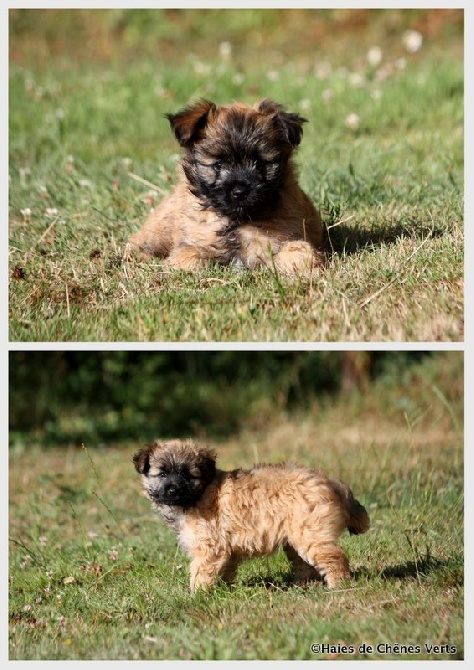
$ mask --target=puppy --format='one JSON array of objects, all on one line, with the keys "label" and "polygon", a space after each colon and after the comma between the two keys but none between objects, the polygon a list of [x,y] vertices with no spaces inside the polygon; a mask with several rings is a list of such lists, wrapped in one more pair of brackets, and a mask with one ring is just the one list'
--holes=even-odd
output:
[{"label": "puppy", "polygon": [[200,447],[192,441],[171,440],[166,442],[156,441],[140,450],[133,458],[136,470],[141,474],[145,493],[177,533],[181,544],[190,557],[190,591],[211,586],[219,576],[228,583],[233,582],[238,564],[245,558],[270,554],[282,545],[298,580],[324,579],[328,587],[334,588],[350,576],[348,560],[337,542],[346,527],[352,535],[366,532],[370,525],[366,510],[353,496],[349,488],[341,482],[328,479],[324,472],[294,464],[258,465],[249,470],[238,469],[227,472],[217,469],[215,452]]},{"label": "puppy", "polygon": [[284,274],[305,273],[325,264],[322,249],[322,226],[320,216],[308,197],[300,188],[291,156],[301,141],[305,119],[294,113],[288,113],[279,105],[267,99],[252,107],[241,103],[219,106],[204,99],[175,114],[167,114],[173,132],[183,151],[179,181],[174,191],[159,204],[139,231],[130,237],[125,252],[126,259],[138,251],[146,258],[153,256],[166,258],[170,267],[193,270],[210,261],[226,264],[233,263],[244,268],[273,267]]}]

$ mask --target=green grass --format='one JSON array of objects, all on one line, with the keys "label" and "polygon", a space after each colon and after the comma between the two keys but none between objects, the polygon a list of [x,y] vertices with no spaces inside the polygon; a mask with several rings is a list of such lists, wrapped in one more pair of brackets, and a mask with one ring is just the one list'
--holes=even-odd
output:
[{"label": "green grass", "polygon": [[[355,39],[345,39],[338,13],[289,13],[287,36],[281,30],[283,19],[273,14],[275,45],[261,34],[262,11],[234,12],[226,15],[227,31],[234,47],[230,61],[219,55],[218,44],[205,39],[222,24],[222,12],[156,14],[160,22],[118,11],[93,14],[97,23],[77,31],[81,40],[108,26],[97,57],[82,52],[72,36],[69,13],[38,12],[34,39],[26,18],[12,22],[10,85],[10,341],[462,341],[463,336],[463,74],[461,33],[452,24],[434,40],[426,40],[419,54],[407,54],[401,46],[401,34],[417,14],[377,12]],[[309,118],[298,157],[302,185],[321,210],[327,230],[328,270],[312,279],[289,282],[269,270],[243,274],[233,269],[210,267],[195,274],[164,271],[161,261],[123,263],[120,258],[128,236],[139,228],[151,206],[173,187],[178,152],[163,113],[173,111],[200,95],[222,102],[271,97]],[[335,45],[326,37],[308,52],[312,33],[319,25],[335,29]],[[383,48],[380,66],[370,66],[365,58],[369,48],[379,42]],[[261,44],[257,62],[248,42],[258,34]],[[360,116],[359,128],[347,128],[346,119],[351,112]],[[122,42],[113,32],[123,20]],[[320,65],[326,61],[332,66],[326,74]]]},{"label": "green grass", "polygon": [[[130,457],[141,444],[129,443],[106,448],[25,448],[19,439],[10,451],[10,659],[40,660],[283,659],[459,659],[464,657],[463,624],[463,391],[462,358],[440,354],[438,360],[428,360],[407,378],[400,374],[396,384],[381,380],[363,397],[356,394],[324,406],[315,401],[311,410],[286,416],[275,414],[257,431],[245,430],[224,444],[216,444],[221,468],[248,467],[255,461],[292,460],[325,468],[328,473],[347,482],[370,513],[373,528],[363,536],[341,538],[353,571],[353,580],[333,592],[320,585],[292,585],[284,554],[248,561],[239,568],[236,586],[218,585],[206,594],[189,595],[187,558],[176,547],[176,539],[144,497]],[[380,645],[420,645],[419,653],[384,652]],[[335,648],[313,654],[311,644],[330,644]],[[337,644],[354,647],[352,654],[337,653]],[[437,653],[428,650],[425,644],[450,645]],[[358,649],[363,642],[374,646],[371,654]]]}]

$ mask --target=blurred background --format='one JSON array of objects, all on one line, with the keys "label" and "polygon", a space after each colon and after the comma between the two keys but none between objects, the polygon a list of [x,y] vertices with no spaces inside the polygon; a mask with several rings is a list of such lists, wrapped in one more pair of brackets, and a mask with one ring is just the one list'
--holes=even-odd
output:
[{"label": "blurred background", "polygon": [[150,440],[157,436],[192,436],[220,440],[247,431],[263,432],[283,419],[296,425],[309,416],[336,429],[366,419],[375,425],[385,422],[420,424],[424,419],[432,429],[442,419],[461,428],[463,409],[463,352],[306,352],[284,352],[184,351],[180,352],[80,351],[50,352],[16,351],[10,353],[9,383],[10,439],[13,445],[25,444],[86,446]]},{"label": "blurred background", "polygon": [[219,54],[223,60],[233,58],[253,66],[272,54],[274,60],[267,60],[277,69],[287,55],[302,61],[301,68],[313,69],[315,54],[329,53],[335,63],[359,51],[361,43],[377,44],[384,52],[415,53],[421,49],[420,35],[431,46],[450,44],[462,54],[463,9],[440,9],[186,9],[38,10],[10,9],[10,60],[16,64],[33,65],[37,68],[48,65],[51,59],[71,65],[86,62],[109,63],[113,61],[127,63],[144,58],[194,64],[197,70],[204,65],[200,59],[213,59]]}]

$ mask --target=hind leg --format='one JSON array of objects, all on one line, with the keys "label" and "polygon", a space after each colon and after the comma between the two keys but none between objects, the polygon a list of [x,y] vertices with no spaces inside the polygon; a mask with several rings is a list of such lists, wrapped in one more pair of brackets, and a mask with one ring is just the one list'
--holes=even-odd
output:
[{"label": "hind leg", "polygon": [[328,588],[335,588],[343,581],[350,578],[350,573],[348,560],[345,554],[341,548],[333,544],[318,544],[316,543],[303,548],[297,547],[298,553],[324,577]]},{"label": "hind leg", "polygon": [[283,548],[286,555],[292,566],[294,578],[295,582],[321,581],[321,576],[315,567],[314,567],[302,559],[294,548],[290,544],[285,544]]}]

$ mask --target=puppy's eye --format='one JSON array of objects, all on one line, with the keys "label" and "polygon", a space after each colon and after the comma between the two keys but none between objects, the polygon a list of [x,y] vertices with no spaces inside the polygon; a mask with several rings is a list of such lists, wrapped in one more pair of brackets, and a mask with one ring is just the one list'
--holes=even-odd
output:
[{"label": "puppy's eye", "polygon": [[266,168],[274,168],[278,166],[279,165],[278,161],[269,159],[262,159],[261,162]]},{"label": "puppy's eye", "polygon": [[197,477],[188,471],[185,471],[181,473],[181,477],[182,476],[184,480],[189,481],[195,479]]},{"label": "puppy's eye", "polygon": [[212,166],[213,168],[216,172],[221,170],[223,163],[223,161],[219,160],[216,161],[215,160]]}]

